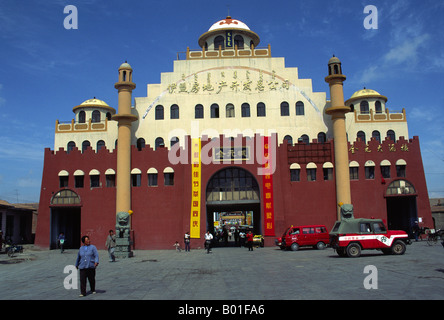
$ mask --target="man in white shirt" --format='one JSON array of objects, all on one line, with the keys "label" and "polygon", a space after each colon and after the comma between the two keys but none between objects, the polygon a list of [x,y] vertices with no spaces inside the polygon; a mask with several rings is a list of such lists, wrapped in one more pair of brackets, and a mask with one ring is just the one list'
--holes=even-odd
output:
[{"label": "man in white shirt", "polygon": [[205,246],[207,250],[207,254],[211,252],[211,243],[213,239],[213,235],[211,234],[209,230],[208,230],[206,234],[205,235]]}]

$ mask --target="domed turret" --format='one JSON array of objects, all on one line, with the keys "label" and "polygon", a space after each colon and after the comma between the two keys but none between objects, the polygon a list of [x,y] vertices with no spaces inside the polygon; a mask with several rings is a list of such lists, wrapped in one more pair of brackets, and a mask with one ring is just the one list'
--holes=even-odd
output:
[{"label": "domed turret", "polygon": [[260,41],[259,36],[249,28],[246,24],[239,20],[231,18],[231,16],[227,16],[227,17],[213,24],[208,31],[200,36],[198,42],[200,47],[205,48],[205,50],[216,50],[228,48],[234,48],[236,45],[238,49],[257,47]]},{"label": "domed turret", "polygon": [[85,101],[79,105],[74,107],[73,111],[78,122],[81,123],[85,123],[89,118],[93,122],[99,122],[105,119],[110,120],[112,115],[116,114],[116,110],[108,105],[107,103],[102,100],[97,99],[94,97],[93,99],[89,99]]}]

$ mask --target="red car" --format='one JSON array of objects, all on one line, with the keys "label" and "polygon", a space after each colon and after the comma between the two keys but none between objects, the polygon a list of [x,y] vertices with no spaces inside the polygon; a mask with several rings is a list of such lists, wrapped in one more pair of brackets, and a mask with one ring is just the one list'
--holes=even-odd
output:
[{"label": "red car", "polygon": [[297,251],[300,247],[307,246],[312,246],[318,249],[324,249],[329,242],[329,234],[325,225],[307,225],[303,226],[292,226],[286,229],[282,237],[275,240],[275,244],[282,249],[290,249],[293,251]]}]

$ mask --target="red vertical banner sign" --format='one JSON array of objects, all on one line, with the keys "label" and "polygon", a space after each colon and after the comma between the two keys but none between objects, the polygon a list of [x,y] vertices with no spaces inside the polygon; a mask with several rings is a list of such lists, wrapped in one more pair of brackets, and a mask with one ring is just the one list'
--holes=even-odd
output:
[{"label": "red vertical banner sign", "polygon": [[273,153],[269,144],[269,137],[262,137],[263,149],[263,158],[262,164],[263,168],[262,172],[263,192],[264,197],[263,201],[264,223],[264,236],[275,236],[274,215],[273,187],[273,173],[272,156]]}]

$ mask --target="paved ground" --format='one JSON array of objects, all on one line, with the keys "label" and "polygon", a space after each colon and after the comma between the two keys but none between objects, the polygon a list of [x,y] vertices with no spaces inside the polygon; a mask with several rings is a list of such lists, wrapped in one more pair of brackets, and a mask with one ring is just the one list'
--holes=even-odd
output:
[{"label": "paved ground", "polygon": [[[1,299],[12,300],[113,300],[117,299],[135,300],[184,300],[287,300],[314,299],[318,300],[345,299],[371,300],[376,299],[403,299],[438,300],[444,299],[444,248],[439,244],[430,246],[424,241],[411,244],[403,256],[386,256],[377,251],[364,251],[360,258],[340,258],[330,247],[324,250],[302,249],[298,252],[282,251],[274,247],[258,248],[251,252],[244,248],[214,248],[212,254],[206,254],[203,249],[180,253],[172,250],[135,251],[133,258],[123,259],[113,263],[108,262],[106,251],[99,251],[101,261],[97,270],[97,294],[79,298],[79,290],[65,289],[63,280],[71,274],[64,273],[64,267],[74,264],[78,250],[68,250],[63,254],[56,250],[38,251],[28,247],[24,252],[11,259],[0,253],[0,287]],[[364,284],[366,277],[376,273],[363,273],[366,265],[374,265],[377,270],[377,282],[370,282],[378,289],[365,289]]]}]

